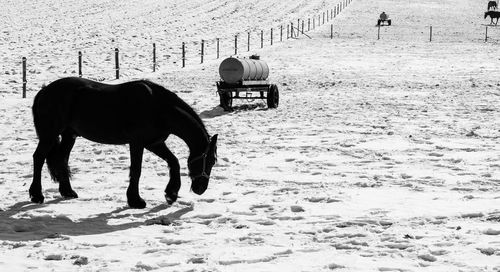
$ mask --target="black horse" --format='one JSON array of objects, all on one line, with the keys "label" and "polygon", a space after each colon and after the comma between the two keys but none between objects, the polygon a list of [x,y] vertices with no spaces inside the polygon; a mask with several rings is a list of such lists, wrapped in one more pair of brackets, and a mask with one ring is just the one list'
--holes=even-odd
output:
[{"label": "black horse", "polygon": [[488,4],[488,9],[487,9],[489,12],[490,8],[496,10],[497,8],[497,2],[495,1],[489,1]]},{"label": "black horse", "polygon": [[500,11],[486,11],[484,15],[484,19],[486,19],[488,15],[489,17],[490,15],[491,23],[489,24],[493,24],[493,19],[496,18],[495,25],[497,25],[498,21],[498,20],[500,17]]},{"label": "black horse", "polygon": [[178,160],[165,144],[167,137],[173,134],[184,140],[189,147],[188,168],[192,182],[191,190],[200,196],[207,188],[211,170],[216,161],[216,150],[217,134],[210,138],[202,121],[192,108],[172,92],[159,85],[149,81],[143,80],[114,85],[109,85],[75,77],[56,80],[40,90],[35,97],[32,109],[35,127],[39,142],[33,155],[34,163],[33,181],[29,190],[31,201],[35,203],[43,203],[44,199],[41,183],[41,172],[45,159],[52,178],[59,183],[59,191],[63,198],[78,198],[70,184],[70,173],[68,165],[69,156],[77,136],[81,136],[92,141],[107,144],[129,144],[131,160],[130,173],[130,181],[127,191],[128,205],[133,208],[144,208],[146,204],[139,194],[139,181],[144,148],[150,151],[166,161],[170,169],[170,180],[165,190],[167,203],[171,204],[176,201],[180,187],[180,168]]}]

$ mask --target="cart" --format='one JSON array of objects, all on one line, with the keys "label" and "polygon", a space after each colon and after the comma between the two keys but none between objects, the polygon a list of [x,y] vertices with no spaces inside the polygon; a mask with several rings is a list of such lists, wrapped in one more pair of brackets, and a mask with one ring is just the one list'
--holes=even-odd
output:
[{"label": "cart", "polygon": [[222,108],[226,111],[231,111],[234,98],[235,99],[245,99],[250,101],[256,99],[262,99],[267,101],[268,108],[277,108],[279,103],[279,94],[278,87],[274,84],[270,84],[267,80],[264,81],[243,81],[237,84],[230,84],[223,81],[216,82],[218,93],[220,97],[220,104]]},{"label": "cart", "polygon": [[216,82],[217,89],[220,99],[220,106],[226,111],[232,111],[233,99],[241,99],[251,101],[255,99],[262,99],[267,101],[268,108],[277,108],[279,103],[279,93],[277,85],[271,84],[267,79],[269,73],[269,69],[266,63],[257,56],[253,56],[248,59],[230,58],[225,59],[220,65],[219,70],[221,80]]}]

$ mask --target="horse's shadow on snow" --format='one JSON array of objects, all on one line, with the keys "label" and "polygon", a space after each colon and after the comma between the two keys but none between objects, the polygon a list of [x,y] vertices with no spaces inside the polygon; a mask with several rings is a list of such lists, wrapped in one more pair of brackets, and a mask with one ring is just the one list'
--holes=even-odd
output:
[{"label": "horse's shadow on snow", "polygon": [[[125,207],[116,209],[110,212],[98,214],[92,217],[79,219],[74,221],[65,216],[32,216],[22,217],[24,213],[50,204],[53,205],[64,200],[62,199],[56,199],[41,205],[32,203],[28,201],[18,203],[4,210],[0,210],[0,240],[15,241],[22,241],[39,240],[64,237],[65,235],[72,236],[102,234],[135,228],[140,226],[157,224],[168,225],[173,223],[183,215],[193,210],[191,205],[161,216],[155,214],[171,207],[165,203],[139,213],[121,213],[128,210],[133,211],[139,211]],[[128,219],[133,222],[118,224],[110,224],[110,221],[115,219]],[[20,216],[20,218],[12,217],[16,215]]]}]

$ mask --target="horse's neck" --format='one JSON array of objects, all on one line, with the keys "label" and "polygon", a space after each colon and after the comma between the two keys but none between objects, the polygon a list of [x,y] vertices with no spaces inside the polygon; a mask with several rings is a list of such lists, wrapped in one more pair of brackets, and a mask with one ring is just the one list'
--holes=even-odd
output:
[{"label": "horse's neck", "polygon": [[190,150],[190,154],[198,155],[205,151],[209,143],[208,136],[202,124],[201,124],[194,118],[186,112],[180,109],[180,118],[176,118],[177,122],[172,125],[172,133],[183,140],[188,146]]}]

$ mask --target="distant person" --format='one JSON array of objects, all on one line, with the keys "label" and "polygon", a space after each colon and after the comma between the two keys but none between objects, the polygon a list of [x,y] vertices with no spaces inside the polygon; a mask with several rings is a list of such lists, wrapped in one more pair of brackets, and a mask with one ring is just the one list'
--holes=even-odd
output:
[{"label": "distant person", "polygon": [[384,12],[383,11],[380,15],[380,20],[382,21],[386,21],[388,18],[387,14]]},{"label": "distant person", "polygon": [[386,22],[389,24],[387,25],[391,25],[391,21],[388,16],[385,12],[382,12],[379,17],[377,25],[381,25],[381,23]]}]

